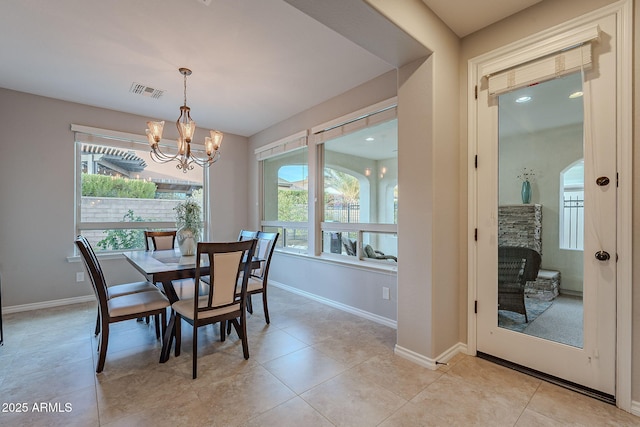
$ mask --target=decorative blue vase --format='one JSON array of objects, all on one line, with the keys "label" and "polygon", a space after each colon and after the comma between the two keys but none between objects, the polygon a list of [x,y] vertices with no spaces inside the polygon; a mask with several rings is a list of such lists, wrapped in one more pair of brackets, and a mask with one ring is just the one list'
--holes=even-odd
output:
[{"label": "decorative blue vase", "polygon": [[529,204],[531,199],[531,185],[529,181],[523,181],[522,184],[521,192],[522,202],[524,204]]}]

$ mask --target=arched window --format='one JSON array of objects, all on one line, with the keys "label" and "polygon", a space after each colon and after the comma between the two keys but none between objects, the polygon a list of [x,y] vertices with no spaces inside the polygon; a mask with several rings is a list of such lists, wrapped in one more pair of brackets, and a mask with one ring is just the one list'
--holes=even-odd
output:
[{"label": "arched window", "polygon": [[560,174],[560,207],[559,211],[560,217],[559,243],[561,249],[565,249],[582,250],[584,242],[584,160],[580,159],[567,167]]}]

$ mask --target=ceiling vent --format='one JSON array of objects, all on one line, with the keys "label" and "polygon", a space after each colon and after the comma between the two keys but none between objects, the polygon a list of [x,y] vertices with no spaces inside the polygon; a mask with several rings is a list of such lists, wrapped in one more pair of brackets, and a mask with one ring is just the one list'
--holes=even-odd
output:
[{"label": "ceiling vent", "polygon": [[156,89],[134,82],[131,86],[129,92],[157,99],[160,98],[164,94],[165,90]]}]

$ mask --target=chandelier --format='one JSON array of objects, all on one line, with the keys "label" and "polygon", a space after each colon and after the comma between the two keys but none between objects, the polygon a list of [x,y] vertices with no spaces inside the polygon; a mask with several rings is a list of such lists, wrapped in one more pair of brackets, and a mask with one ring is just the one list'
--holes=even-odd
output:
[{"label": "chandelier", "polygon": [[147,124],[146,134],[151,148],[151,158],[158,163],[165,163],[176,160],[178,163],[175,168],[181,169],[184,173],[194,168],[194,163],[200,166],[205,167],[209,166],[217,161],[220,157],[220,148],[223,137],[222,133],[216,130],[210,131],[210,135],[205,138],[204,145],[206,157],[198,157],[193,154],[191,150],[191,143],[196,127],[196,123],[190,118],[190,109],[187,105],[186,91],[187,85],[187,76],[192,75],[192,70],[185,68],[179,68],[179,72],[184,76],[184,105],[180,107],[180,115],[176,123],[179,135],[177,143],[177,153],[174,155],[167,154],[162,151],[159,144],[162,138],[162,134],[165,121],[148,121]]}]

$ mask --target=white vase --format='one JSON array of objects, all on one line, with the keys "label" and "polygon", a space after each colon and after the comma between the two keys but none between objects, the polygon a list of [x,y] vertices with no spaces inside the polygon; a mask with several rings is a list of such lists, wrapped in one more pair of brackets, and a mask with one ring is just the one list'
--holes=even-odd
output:
[{"label": "white vase", "polygon": [[196,254],[198,238],[198,234],[194,230],[190,228],[181,228],[177,230],[176,237],[180,251],[183,256],[192,256]]}]

